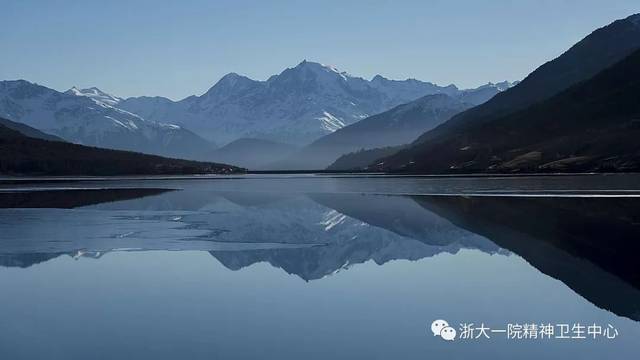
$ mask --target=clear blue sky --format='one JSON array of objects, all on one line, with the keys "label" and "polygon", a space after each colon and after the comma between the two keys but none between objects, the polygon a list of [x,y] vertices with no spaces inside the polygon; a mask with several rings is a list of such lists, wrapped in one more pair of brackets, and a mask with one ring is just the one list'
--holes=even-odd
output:
[{"label": "clear blue sky", "polygon": [[494,0],[336,1],[246,1],[242,0],[224,1],[203,0],[183,1],[116,1],[0,0],[0,79],[27,79],[62,91],[74,85],[84,87],[97,86],[118,96],[159,95],[177,99],[204,92],[226,73],[235,72],[257,79],[264,79],[305,59],[333,65],[352,74],[369,78],[378,73],[389,78],[402,79],[410,77],[442,84],[454,83],[462,87],[472,87],[491,81],[521,79],[541,63],[553,58],[597,27],[640,11],[639,0],[553,0],[509,1]]}]

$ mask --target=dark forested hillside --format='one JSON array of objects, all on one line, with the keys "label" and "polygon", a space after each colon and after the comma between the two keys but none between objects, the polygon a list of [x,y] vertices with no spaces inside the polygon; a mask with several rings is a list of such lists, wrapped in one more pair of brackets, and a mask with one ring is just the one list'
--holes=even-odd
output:
[{"label": "dark forested hillside", "polygon": [[383,167],[387,169],[429,173],[452,172],[473,172],[496,171],[500,172],[575,171],[640,171],[640,78],[640,49],[630,56],[587,81],[578,84],[545,101],[508,115],[471,123],[446,136],[437,137],[402,151],[386,159]]},{"label": "dark forested hillside", "polygon": [[237,167],[221,164],[172,159],[156,156],[124,151],[110,150],[84,146],[57,141],[52,141],[29,137],[16,130],[0,125],[0,174],[9,175],[140,175],[230,173],[243,171]]},{"label": "dark forested hillside", "polygon": [[367,170],[371,164],[377,165],[377,160],[393,155],[406,146],[393,146],[391,147],[386,147],[370,149],[364,149],[346,154],[342,155],[327,168],[327,170],[343,171],[344,170]]},{"label": "dark forested hillside", "polygon": [[[624,130],[615,134],[612,127],[606,132],[592,133],[593,129],[578,125],[582,121],[574,111],[578,104],[597,107],[593,102],[599,102],[601,110],[607,113],[607,109],[617,112],[611,103],[604,103],[600,97],[606,95],[593,93],[589,101],[565,98],[561,100],[546,101],[565,90],[587,80],[633,53],[640,48],[640,14],[636,14],[594,31],[557,58],[542,65],[516,86],[497,95],[486,103],[459,114],[440,126],[423,134],[406,149],[384,159],[381,168],[386,171],[407,171],[433,173],[445,172],[494,171],[550,171],[562,169],[568,171],[583,171],[596,168],[623,171],[629,170],[630,165],[621,160],[631,149],[621,142],[631,141]],[[567,125],[573,134],[568,134],[563,130],[556,133],[557,128],[543,128],[550,125],[533,116],[552,116],[557,116],[551,121],[564,129]],[[546,145],[530,147],[540,132],[544,132]],[[600,119],[594,119],[592,114],[580,114],[604,125],[609,119],[606,114],[599,114]],[[600,161],[605,154],[618,157],[615,164]],[[623,80],[614,84],[618,91],[628,91]],[[608,93],[608,101],[616,101],[616,94]],[[553,106],[566,106],[566,111],[549,108]],[[505,119],[515,119],[518,123],[509,125]],[[627,127],[635,129],[634,121],[627,119],[632,122]],[[571,136],[573,140],[569,141],[562,136]],[[515,130],[520,137],[513,136]]]},{"label": "dark forested hillside", "polygon": [[15,122],[4,118],[0,118],[0,125],[16,131],[26,136],[43,140],[58,141],[64,142],[65,140],[53,135],[48,134],[36,129],[21,123]]}]

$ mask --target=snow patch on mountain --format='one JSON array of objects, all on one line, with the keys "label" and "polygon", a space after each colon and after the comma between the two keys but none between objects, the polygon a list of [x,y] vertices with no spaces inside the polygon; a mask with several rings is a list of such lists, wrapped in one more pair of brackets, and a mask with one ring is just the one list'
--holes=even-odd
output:
[{"label": "snow patch on mountain", "polygon": [[68,94],[79,96],[84,96],[89,98],[93,100],[97,103],[105,104],[110,106],[114,106],[118,104],[123,99],[102,91],[95,87],[84,89],[80,89],[75,86],[65,92]]},{"label": "snow patch on mountain", "polygon": [[324,219],[319,224],[324,226],[324,231],[329,231],[333,228],[343,223],[347,218],[346,216],[334,210],[331,210],[324,215]]},{"label": "snow patch on mountain", "polygon": [[321,121],[322,124],[322,128],[330,132],[334,132],[337,130],[346,126],[345,123],[338,118],[329,113],[325,111],[323,111],[323,116],[316,118],[316,119]]}]

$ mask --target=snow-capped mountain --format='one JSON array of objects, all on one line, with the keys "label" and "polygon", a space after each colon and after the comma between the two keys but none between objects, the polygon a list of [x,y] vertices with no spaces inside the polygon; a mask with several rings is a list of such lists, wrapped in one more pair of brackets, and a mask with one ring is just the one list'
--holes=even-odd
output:
[{"label": "snow-capped mountain", "polygon": [[201,160],[215,160],[208,157],[213,147],[212,141],[227,143],[243,138],[253,138],[291,144],[306,144],[367,117],[430,94],[446,94],[472,104],[483,101],[497,93],[504,84],[489,84],[473,90],[459,90],[454,84],[445,87],[412,79],[400,81],[387,79],[379,75],[370,80],[350,75],[333,67],[312,62],[304,61],[293,68],[289,68],[265,81],[256,81],[235,73],[227,74],[201,96],[191,96],[177,102],[161,97],[138,97],[125,99],[105,92],[95,87],[84,89],[73,87],[64,93],[22,80],[0,82],[0,115],[76,143],[95,146]]},{"label": "snow-capped mountain", "polygon": [[23,80],[0,81],[0,116],[28,125],[44,132],[58,136],[70,142],[100,147],[135,151],[174,157],[195,158],[200,153],[211,148],[212,144],[178,125],[148,121],[138,115],[112,106],[121,100],[94,88],[81,90],[74,88],[64,93]]},{"label": "snow-capped mountain", "polygon": [[293,68],[289,68],[265,81],[258,81],[233,73],[226,75],[202,96],[192,96],[177,102],[164,98],[139,97],[126,99],[118,103],[118,107],[137,114],[148,120],[176,123],[194,131],[211,140],[224,143],[240,138],[260,138],[295,144],[305,144],[364,118],[426,95],[439,93],[454,94],[460,91],[454,86],[441,87],[434,84],[411,79],[402,81],[388,80],[379,75],[370,80],[350,75],[333,67],[313,62],[304,61]]},{"label": "snow-capped mountain", "polygon": [[65,93],[78,96],[84,96],[92,99],[99,103],[103,103],[112,106],[116,106],[122,99],[113,95],[106,93],[95,87],[84,89],[80,89],[74,86],[70,89],[65,92]]}]

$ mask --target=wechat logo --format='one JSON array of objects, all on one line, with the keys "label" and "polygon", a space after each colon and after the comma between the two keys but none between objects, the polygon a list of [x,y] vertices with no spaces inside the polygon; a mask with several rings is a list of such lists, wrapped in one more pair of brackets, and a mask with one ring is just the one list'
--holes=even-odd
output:
[{"label": "wechat logo", "polygon": [[448,322],[444,320],[439,319],[432,322],[431,327],[431,331],[433,332],[433,336],[439,336],[446,341],[453,341],[456,336],[456,331],[453,327],[449,326]]}]

